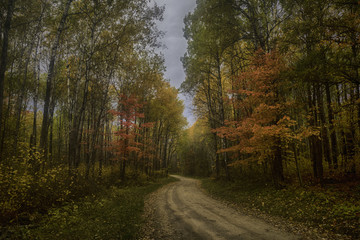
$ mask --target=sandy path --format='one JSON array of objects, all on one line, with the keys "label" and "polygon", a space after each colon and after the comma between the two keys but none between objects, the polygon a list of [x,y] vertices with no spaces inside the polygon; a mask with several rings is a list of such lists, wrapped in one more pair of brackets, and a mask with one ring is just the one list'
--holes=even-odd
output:
[{"label": "sandy path", "polygon": [[235,239],[241,239],[245,240],[256,239],[270,239],[283,240],[300,239],[299,237],[283,232],[264,222],[256,218],[244,215],[218,201],[213,199],[208,196],[200,189],[198,180],[178,176],[174,176],[181,180],[168,185],[159,190],[151,196],[146,206],[147,210],[147,217],[149,221],[146,231],[146,235],[143,239],[207,239],[224,239],[228,240]]}]

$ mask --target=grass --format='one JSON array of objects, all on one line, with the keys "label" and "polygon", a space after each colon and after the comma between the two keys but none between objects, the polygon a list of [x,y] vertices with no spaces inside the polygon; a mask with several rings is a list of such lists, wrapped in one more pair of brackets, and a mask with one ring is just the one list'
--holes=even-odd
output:
[{"label": "grass", "polygon": [[307,224],[309,226],[315,226],[335,233],[344,234],[352,237],[358,239],[360,235],[360,230],[359,226],[360,220],[360,187],[358,182],[350,183],[339,185],[329,185],[322,188],[317,186],[302,188],[291,186],[281,190],[277,190],[269,184],[265,184],[262,182],[251,182],[246,180],[235,182],[217,181],[210,179],[203,179],[202,185],[211,195],[235,204],[243,208],[260,211],[272,215]]},{"label": "grass", "polygon": [[104,191],[99,194],[88,196],[78,201],[67,204],[61,207],[54,208],[49,211],[47,216],[37,223],[19,227],[13,227],[11,230],[11,239],[69,239],[137,239],[143,221],[142,216],[144,205],[144,199],[146,195],[154,191],[163,185],[176,180],[173,178],[163,178],[155,182],[149,183],[142,186],[112,187]]}]

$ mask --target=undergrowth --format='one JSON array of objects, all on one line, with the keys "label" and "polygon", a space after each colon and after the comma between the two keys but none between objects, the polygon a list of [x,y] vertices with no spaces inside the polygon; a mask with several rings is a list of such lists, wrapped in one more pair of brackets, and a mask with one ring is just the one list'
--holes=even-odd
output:
[{"label": "undergrowth", "polygon": [[359,182],[355,182],[335,185],[327,185],[323,187],[317,186],[306,187],[302,188],[294,186],[289,186],[281,190],[276,189],[270,184],[265,184],[262,182],[253,182],[245,180],[234,182],[229,182],[221,180],[216,181],[211,179],[206,179],[202,181],[202,186],[212,195],[236,204],[244,208],[258,210],[269,214],[304,223],[310,226],[316,226],[335,233],[344,234],[351,236],[355,239],[360,238],[360,189]]},{"label": "undergrowth", "polygon": [[173,178],[162,178],[152,182],[134,183],[123,186],[113,186],[100,192],[66,204],[60,207],[55,207],[49,210],[47,215],[42,218],[40,222],[34,222],[30,224],[13,226],[7,229],[6,235],[12,239],[108,239],[135,239],[138,235],[143,220],[141,217],[144,205],[144,199],[146,195],[163,185],[176,180]]}]

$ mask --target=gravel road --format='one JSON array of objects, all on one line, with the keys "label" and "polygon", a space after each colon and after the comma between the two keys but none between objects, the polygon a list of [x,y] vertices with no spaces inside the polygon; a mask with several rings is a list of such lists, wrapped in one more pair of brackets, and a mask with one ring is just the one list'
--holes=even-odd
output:
[{"label": "gravel road", "polygon": [[268,224],[256,218],[244,215],[220,202],[211,198],[200,189],[198,180],[177,176],[173,176],[180,180],[164,187],[151,195],[146,204],[145,209],[145,216],[148,221],[143,231],[145,235],[142,239],[184,239],[188,240],[193,239],[223,239],[227,240],[238,239],[246,240],[255,239],[272,239],[280,240],[284,239],[288,240],[301,238],[287,233],[283,232]]}]

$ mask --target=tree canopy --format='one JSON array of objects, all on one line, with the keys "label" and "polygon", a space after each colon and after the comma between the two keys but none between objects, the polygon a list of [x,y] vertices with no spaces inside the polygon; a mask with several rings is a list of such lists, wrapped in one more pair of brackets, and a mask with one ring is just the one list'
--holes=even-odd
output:
[{"label": "tree canopy", "polygon": [[227,179],[238,178],[240,170],[258,171],[265,177],[270,177],[276,186],[280,187],[294,175],[303,185],[302,176],[312,172],[314,181],[322,183],[328,178],[345,175],[354,175],[358,170],[359,122],[360,111],[359,104],[359,5],[357,1],[256,1],[245,0],[213,1],[198,1],[196,9],[185,17],[184,35],[188,43],[188,50],[182,59],[187,78],[182,85],[182,91],[193,95],[195,110],[202,122],[206,122],[213,144],[211,162],[217,179],[224,175]]},{"label": "tree canopy", "polygon": [[[176,145],[181,131],[187,123],[183,115],[184,105],[178,96],[178,90],[172,87],[164,77],[164,59],[156,50],[161,45],[160,38],[163,33],[157,29],[157,22],[162,20],[164,8],[146,1],[136,0],[115,1],[110,0],[7,0],[0,3],[1,20],[0,109],[0,201],[1,221],[6,222],[31,209],[45,208],[70,199],[81,192],[78,188],[85,187],[95,181],[111,182],[111,178],[123,183],[132,178],[151,177],[167,172],[169,161],[176,156]],[[49,204],[42,204],[45,198]]]}]

